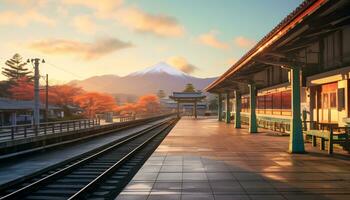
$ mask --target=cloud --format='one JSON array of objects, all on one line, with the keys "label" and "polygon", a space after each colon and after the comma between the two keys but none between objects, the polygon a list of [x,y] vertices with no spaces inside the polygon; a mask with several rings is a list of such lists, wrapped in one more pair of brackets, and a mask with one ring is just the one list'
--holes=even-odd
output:
[{"label": "cloud", "polygon": [[55,21],[33,10],[29,10],[24,12],[20,12],[6,11],[0,12],[0,25],[9,25],[23,27],[27,26],[31,23],[37,23],[44,24],[49,26],[53,26],[55,25]]},{"label": "cloud", "polygon": [[184,58],[180,56],[176,56],[172,57],[171,56],[168,60],[167,58],[167,63],[186,73],[190,74],[194,72],[194,71],[198,69],[197,67],[191,64]]},{"label": "cloud", "polygon": [[199,42],[204,45],[212,47],[219,49],[228,49],[229,47],[229,45],[224,42],[223,42],[216,38],[217,31],[210,31],[209,33],[205,33],[199,36],[198,39]]},{"label": "cloud", "polygon": [[240,37],[236,37],[234,40],[234,44],[238,46],[238,47],[245,48],[249,48],[253,47],[256,43],[256,41],[245,37],[243,36],[238,36]]},{"label": "cloud", "polygon": [[150,33],[160,36],[169,37],[178,37],[183,35],[185,31],[184,27],[179,24],[175,18],[169,16],[163,15],[155,15],[147,13],[137,8],[133,7],[128,7],[130,8],[126,8],[119,10],[117,14],[117,19],[121,24],[139,32]]},{"label": "cloud", "polygon": [[43,53],[55,55],[74,55],[80,57],[85,60],[89,60],[103,56],[111,53],[118,50],[131,47],[133,45],[128,42],[124,42],[118,39],[114,38],[101,38],[90,43],[71,40],[57,39],[51,39],[36,41],[28,45],[29,48],[39,51]]},{"label": "cloud", "polygon": [[229,47],[229,45],[227,43],[223,42],[216,38],[217,31],[211,31],[207,33],[205,33],[203,34],[198,37],[198,41],[202,44],[208,46],[219,49],[228,49]]},{"label": "cloud", "polygon": [[81,15],[73,18],[71,25],[78,31],[82,33],[89,34],[93,34],[97,31],[98,27],[97,26],[88,15]]},{"label": "cloud", "polygon": [[12,4],[19,5],[17,6],[29,7],[33,6],[37,7],[41,7],[47,5],[48,1],[46,0],[5,0],[5,2]]},{"label": "cloud", "polygon": [[112,15],[114,15],[114,12],[123,4],[123,0],[62,0],[62,3],[66,5],[75,6],[83,6],[91,9],[95,11],[96,16],[103,18],[109,17]]}]

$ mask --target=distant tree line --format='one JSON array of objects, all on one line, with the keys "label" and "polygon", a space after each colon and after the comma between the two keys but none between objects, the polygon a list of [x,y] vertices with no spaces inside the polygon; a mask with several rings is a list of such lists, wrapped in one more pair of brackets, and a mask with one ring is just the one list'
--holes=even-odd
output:
[{"label": "distant tree line", "polygon": [[[48,92],[48,104],[60,106],[65,111],[65,116],[70,117],[71,115],[71,107],[76,106],[82,108],[84,117],[95,117],[97,114],[105,112],[132,113],[150,113],[159,112],[160,107],[157,95],[148,95],[142,96],[134,103],[129,103],[125,105],[117,105],[117,101],[112,95],[104,93],[84,91],[82,88],[69,84],[63,84],[61,85],[50,85]],[[33,72],[27,68],[27,64],[19,54],[15,54],[14,56],[5,62],[5,66],[3,67],[1,72],[7,79],[3,81],[0,81],[0,96],[17,100],[34,100],[34,93]],[[40,96],[41,102],[45,102],[46,99],[45,90],[40,90]]]}]

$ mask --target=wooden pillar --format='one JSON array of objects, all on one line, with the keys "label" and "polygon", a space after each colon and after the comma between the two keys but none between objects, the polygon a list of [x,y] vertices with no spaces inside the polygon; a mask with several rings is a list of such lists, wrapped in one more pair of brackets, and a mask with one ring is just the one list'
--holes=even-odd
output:
[{"label": "wooden pillar", "polygon": [[177,103],[177,117],[180,118],[180,104],[178,100]]},{"label": "wooden pillar", "polygon": [[295,67],[291,69],[291,73],[292,103],[292,111],[291,130],[289,144],[289,152],[292,153],[305,153],[304,146],[302,127],[300,101],[300,67]]},{"label": "wooden pillar", "polygon": [[197,101],[195,101],[194,104],[194,116],[197,120]]},{"label": "wooden pillar", "polygon": [[218,95],[218,121],[222,121],[222,110],[223,112],[222,105],[222,95],[220,92]]},{"label": "wooden pillar", "polygon": [[235,128],[241,128],[241,114],[240,116],[241,110],[241,96],[240,91],[236,90],[235,91],[235,119],[234,124]]},{"label": "wooden pillar", "polygon": [[250,115],[249,132],[252,133],[256,133],[258,132],[257,127],[256,108],[256,86],[253,84],[249,84],[250,101]]},{"label": "wooden pillar", "polygon": [[315,118],[314,114],[316,110],[316,114],[318,112],[316,104],[317,104],[316,89],[313,85],[312,87],[311,85],[309,95],[310,95],[309,100],[310,102],[309,103],[310,119],[309,129],[314,129],[312,121],[313,122],[314,120],[314,116]]},{"label": "wooden pillar", "polygon": [[226,115],[225,119],[226,123],[230,123],[231,119],[230,114],[230,107],[229,109],[230,99],[229,92],[226,92]]}]

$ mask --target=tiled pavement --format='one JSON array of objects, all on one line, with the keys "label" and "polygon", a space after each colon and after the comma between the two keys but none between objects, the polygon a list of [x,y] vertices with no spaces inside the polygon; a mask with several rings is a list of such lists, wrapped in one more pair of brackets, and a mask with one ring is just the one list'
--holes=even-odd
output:
[{"label": "tiled pavement", "polygon": [[281,137],[267,136],[263,133],[249,135],[246,129],[234,129],[232,124],[219,123],[214,119],[201,119],[195,120],[183,117],[179,122],[118,197],[117,200],[177,200],[181,199],[186,200],[221,200],[246,199],[269,200],[292,199],[298,200],[311,199],[319,200],[338,199],[350,199],[350,161],[349,157],[330,156],[311,148],[309,144],[305,144],[309,153],[294,155],[287,153],[288,143],[288,137]]}]

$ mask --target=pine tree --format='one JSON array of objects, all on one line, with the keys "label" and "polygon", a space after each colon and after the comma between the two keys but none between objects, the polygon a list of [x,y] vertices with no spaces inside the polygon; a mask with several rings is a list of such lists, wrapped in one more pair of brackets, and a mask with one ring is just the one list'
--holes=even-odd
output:
[{"label": "pine tree", "polygon": [[29,80],[33,80],[33,76],[31,75],[32,71],[25,67],[27,63],[26,62],[22,62],[22,58],[19,54],[15,54],[12,58],[6,61],[5,64],[8,66],[3,68],[2,74],[7,77],[10,82],[17,82],[20,78],[25,77]]}]

